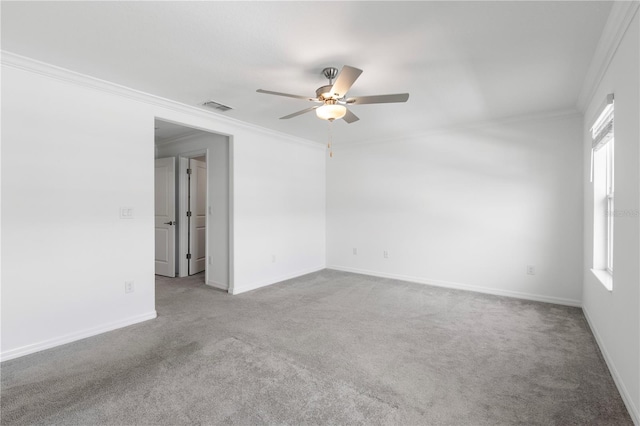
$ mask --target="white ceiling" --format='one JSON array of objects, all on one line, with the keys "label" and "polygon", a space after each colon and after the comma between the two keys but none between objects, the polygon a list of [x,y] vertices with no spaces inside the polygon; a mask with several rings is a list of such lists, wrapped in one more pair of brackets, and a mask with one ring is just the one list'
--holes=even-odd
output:
[{"label": "white ceiling", "polygon": [[334,123],[335,140],[345,142],[388,138],[398,134],[424,133],[432,128],[575,107],[576,101],[612,3],[606,1],[460,2],[13,2],[2,1],[2,49],[194,106],[211,99],[236,108],[226,113],[213,112],[316,141],[326,141],[328,124],[309,113],[286,121],[277,118],[312,105],[306,101],[255,93],[258,88],[314,97],[314,90],[327,82],[321,74],[323,67],[350,65],[365,70],[347,95],[352,96],[410,92],[410,100],[405,104],[359,105],[350,107],[361,119],[353,124]]}]

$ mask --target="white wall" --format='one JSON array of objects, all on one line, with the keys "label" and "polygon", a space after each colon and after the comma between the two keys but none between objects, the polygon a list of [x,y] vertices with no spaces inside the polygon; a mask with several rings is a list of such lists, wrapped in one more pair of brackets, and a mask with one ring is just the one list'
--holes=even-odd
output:
[{"label": "white wall", "polygon": [[[640,108],[640,30],[639,17],[637,13],[620,44],[586,111],[583,125],[584,209],[583,309],[625,402],[636,423],[640,422],[640,264],[640,221],[638,217],[640,206],[640,152],[639,148],[640,132],[639,126]],[[608,291],[590,271],[593,266],[593,187],[589,182],[591,139],[589,131],[593,119],[608,93],[615,93],[615,210],[620,214],[614,218],[614,268],[613,291]]]},{"label": "white wall", "polygon": [[[328,160],[327,243],[328,267],[439,285],[580,306],[581,295],[582,209],[581,118],[579,114],[565,114],[551,117],[489,124],[466,130],[462,129],[428,135],[353,146],[336,146],[334,157]],[[535,275],[527,275],[527,265],[535,265]],[[383,258],[383,250],[389,251],[389,259]]]},{"label": "white wall", "polygon": [[[2,68],[2,215],[3,247],[2,292],[2,358],[6,359],[103,331],[155,317],[153,206],[153,117],[135,102],[9,67]],[[130,220],[119,220],[120,206],[133,207],[135,218]],[[135,282],[135,293],[125,294],[123,283],[129,279]]]},{"label": "white wall", "polygon": [[202,132],[159,147],[157,151],[157,158],[173,156],[204,150],[208,150],[207,167],[207,174],[208,178],[207,187],[208,204],[211,208],[207,230],[207,253],[212,259],[212,264],[206,264],[206,283],[219,288],[228,289],[229,285],[229,200],[229,141],[227,136]]},{"label": "white wall", "polygon": [[[2,360],[8,359],[154,317],[153,200],[154,122],[156,118],[232,136],[233,224],[231,240],[234,269],[230,273],[236,293],[325,267],[325,152],[323,146],[238,122],[216,114],[181,105],[3,52],[2,61],[2,298]],[[119,206],[134,207],[135,220],[119,220]],[[135,280],[135,293],[124,295],[124,280]],[[271,253],[277,254],[277,261],[271,264]]]},{"label": "white wall", "polygon": [[316,144],[308,146],[295,143],[280,143],[277,138],[268,136],[252,144],[234,143],[233,149],[234,165],[234,229],[235,261],[244,267],[236,267],[234,294],[325,268],[326,246],[325,216],[326,154],[325,146]]}]

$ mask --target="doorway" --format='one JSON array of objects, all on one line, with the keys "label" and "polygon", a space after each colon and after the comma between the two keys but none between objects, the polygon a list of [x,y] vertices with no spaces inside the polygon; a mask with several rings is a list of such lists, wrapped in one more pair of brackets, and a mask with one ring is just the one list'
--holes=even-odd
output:
[{"label": "doorway", "polygon": [[[175,218],[172,232],[175,239],[173,276],[186,277],[204,272],[204,280],[206,284],[226,290],[230,288],[230,196],[231,198],[229,167],[230,162],[229,137],[157,119],[155,123],[155,152],[156,164],[160,161],[175,161],[174,196],[174,206]],[[158,248],[160,239],[156,238],[156,265],[158,265],[158,253],[166,254],[164,247]],[[156,191],[160,190],[156,181]],[[163,198],[156,195],[156,200]],[[162,221],[156,220],[157,225]]]},{"label": "doorway", "polygon": [[[172,156],[155,158],[155,274],[167,277],[181,277],[195,275],[206,270],[207,208],[207,157],[205,152],[190,155],[198,155],[193,158],[180,155],[176,158]],[[176,171],[176,159],[179,166]]]}]

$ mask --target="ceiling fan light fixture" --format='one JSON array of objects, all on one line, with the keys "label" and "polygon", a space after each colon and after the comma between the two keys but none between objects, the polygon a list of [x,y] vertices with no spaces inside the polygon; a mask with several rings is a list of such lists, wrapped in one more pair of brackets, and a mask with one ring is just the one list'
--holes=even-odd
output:
[{"label": "ceiling fan light fixture", "polygon": [[331,121],[336,119],[340,119],[344,117],[348,109],[345,106],[337,104],[326,104],[320,107],[315,110],[318,118]]}]

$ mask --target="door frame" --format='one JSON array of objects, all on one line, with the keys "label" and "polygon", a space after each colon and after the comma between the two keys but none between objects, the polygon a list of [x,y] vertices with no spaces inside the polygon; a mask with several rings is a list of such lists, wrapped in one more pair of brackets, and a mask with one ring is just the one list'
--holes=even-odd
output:
[{"label": "door frame", "polygon": [[210,177],[209,156],[208,149],[203,149],[182,153],[177,156],[178,170],[178,215],[178,221],[179,237],[177,253],[178,253],[178,277],[188,277],[188,263],[186,256],[189,250],[188,237],[189,230],[187,217],[189,184],[187,176],[187,170],[189,166],[189,159],[197,157],[205,156],[207,165],[207,180],[206,200],[207,212],[205,222],[207,230],[205,234],[205,281],[209,283],[209,236],[210,216],[209,211],[210,207],[209,192],[208,186]]},{"label": "door frame", "polygon": [[[228,154],[226,159],[228,171],[228,195],[227,202],[228,206],[227,210],[228,216],[227,230],[228,236],[227,247],[227,251],[228,260],[227,264],[228,272],[228,283],[226,291],[231,294],[234,294],[235,288],[235,231],[234,233],[235,213],[234,173],[235,166],[234,161],[235,135],[200,125],[177,120],[161,115],[154,115],[154,121],[158,120],[189,128],[226,137],[227,139]],[[208,239],[206,243],[207,259],[207,265],[210,254],[209,251],[209,242]],[[207,166],[207,181],[210,179],[211,168]],[[193,153],[178,153],[178,157],[190,155]],[[194,152],[196,157],[198,152],[208,151],[208,149],[202,149]],[[208,280],[209,268],[205,267],[205,273]],[[207,163],[210,158],[207,153]],[[186,251],[183,258],[186,260]],[[206,226],[210,226],[209,221]],[[207,200],[207,204],[211,200]],[[210,281],[207,281],[208,286]],[[186,209],[184,214],[186,215]]]}]

